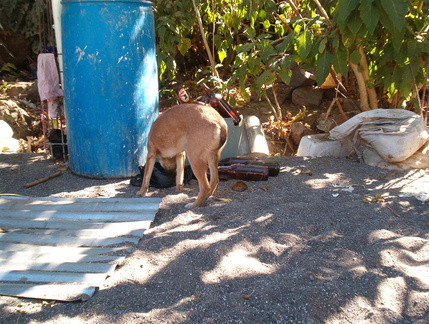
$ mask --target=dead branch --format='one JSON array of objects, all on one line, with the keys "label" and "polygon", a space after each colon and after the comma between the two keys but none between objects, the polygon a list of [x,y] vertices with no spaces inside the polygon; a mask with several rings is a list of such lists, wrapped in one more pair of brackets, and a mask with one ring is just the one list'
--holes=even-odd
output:
[{"label": "dead branch", "polygon": [[39,184],[47,181],[56,177],[60,176],[63,173],[60,171],[57,172],[44,178],[42,178],[31,183],[27,184],[24,185],[25,188],[29,188],[35,186]]}]

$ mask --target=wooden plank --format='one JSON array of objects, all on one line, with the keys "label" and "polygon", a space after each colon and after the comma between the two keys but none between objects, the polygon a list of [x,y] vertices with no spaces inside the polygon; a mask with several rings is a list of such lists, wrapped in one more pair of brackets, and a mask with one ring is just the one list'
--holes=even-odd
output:
[{"label": "wooden plank", "polygon": [[116,266],[115,264],[101,263],[94,263],[74,262],[76,263],[66,262],[61,263],[55,262],[51,262],[49,263],[37,261],[30,261],[24,260],[18,261],[8,260],[0,263],[0,270],[16,270],[21,271],[26,270],[49,271],[76,272],[99,273],[104,273],[111,274],[114,270]]},{"label": "wooden plank", "polygon": [[81,229],[69,230],[65,229],[57,230],[49,230],[22,229],[16,229],[6,228],[7,232],[11,234],[31,234],[47,236],[61,236],[71,236],[85,238],[83,237],[101,238],[105,238],[123,236],[137,236],[142,237],[146,229],[130,229],[128,228],[124,229],[118,228],[117,230],[113,228],[107,229]]},{"label": "wooden plank", "polygon": [[41,253],[39,254],[35,253],[23,252],[6,252],[0,251],[0,260],[8,260],[12,259],[23,260],[36,260],[42,262],[107,262],[122,263],[126,256],[109,255],[83,254],[76,254],[66,255],[50,253],[46,254]]},{"label": "wooden plank", "polygon": [[120,230],[124,230],[130,228],[138,229],[141,228],[149,229],[152,220],[133,221],[119,222],[109,222],[91,221],[55,220],[33,220],[17,219],[14,217],[2,217],[0,220],[0,227],[6,229],[22,228],[39,229],[110,229],[117,228]]},{"label": "wooden plank", "polygon": [[47,254],[53,254],[58,256],[65,255],[63,256],[78,255],[93,255],[110,253],[115,252],[123,252],[130,253],[132,250],[132,248],[128,246],[112,247],[70,247],[48,246],[41,246],[29,244],[17,243],[0,243],[0,253],[9,251],[12,252],[42,253]]},{"label": "wooden plank", "polygon": [[100,212],[91,212],[75,211],[65,212],[57,210],[46,210],[36,211],[29,209],[31,210],[0,210],[0,217],[6,217],[18,219],[43,221],[52,220],[65,220],[82,221],[80,220],[89,221],[87,220],[96,221],[113,221],[117,222],[122,221],[130,221],[153,220],[154,212],[149,210],[135,211],[128,211],[124,212],[122,211]]},{"label": "wooden plank", "polygon": [[125,243],[131,243],[137,245],[141,237],[125,237],[103,238],[98,239],[96,238],[75,237],[71,236],[43,236],[27,234],[0,233],[0,242],[30,243],[41,245],[56,245],[61,246],[65,245],[72,246],[104,246],[120,244]]},{"label": "wooden plank", "polygon": [[32,271],[0,270],[0,281],[23,282],[43,282],[52,283],[56,282],[61,283],[76,283],[87,284],[91,285],[98,286],[104,281],[108,274],[86,273],[60,272]]},{"label": "wooden plank", "polygon": [[49,271],[74,272],[101,273],[105,273],[110,275],[114,270],[116,268],[116,264],[100,263],[76,262],[46,262],[27,260],[7,260],[0,262],[0,270],[13,270],[21,271],[26,270]]},{"label": "wooden plank", "polygon": [[0,197],[0,227],[6,229],[6,233],[0,233],[0,282],[0,295],[68,301],[89,299],[109,274],[113,272],[117,263],[124,261],[125,255],[102,255],[107,253],[121,254],[132,251],[131,244],[136,245],[150,225],[158,209],[161,200],[157,198],[58,198]]},{"label": "wooden plank", "polygon": [[112,203],[122,202],[125,200],[136,203],[142,203],[147,204],[154,203],[158,203],[162,200],[160,198],[152,197],[144,197],[122,198],[117,197],[107,198],[74,198],[52,197],[39,197],[17,196],[2,196],[0,199],[0,204],[3,200],[7,200],[7,202],[16,201],[33,203],[40,204],[46,203],[49,204],[86,203],[91,204],[99,202],[103,203],[106,202],[114,202]]},{"label": "wooden plank", "polygon": [[85,285],[55,285],[43,284],[39,285],[33,284],[0,283],[0,295],[28,298],[43,299],[63,301],[71,302],[76,301],[87,301],[93,296],[97,289],[97,287]]},{"label": "wooden plank", "polygon": [[22,197],[5,197],[0,199],[0,210],[20,210],[24,209],[39,210],[56,210],[60,209],[66,211],[84,211],[88,212],[95,211],[128,211],[157,210],[161,199],[157,198],[144,197],[140,198],[44,198]]}]

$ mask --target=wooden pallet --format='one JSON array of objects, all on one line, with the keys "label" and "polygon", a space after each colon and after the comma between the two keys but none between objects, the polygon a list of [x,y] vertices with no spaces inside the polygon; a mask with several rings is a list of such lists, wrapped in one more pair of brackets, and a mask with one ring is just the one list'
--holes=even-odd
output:
[{"label": "wooden pallet", "polygon": [[41,198],[19,197],[1,197],[0,202],[0,283],[0,295],[65,301],[88,300],[125,257],[137,244],[152,222],[159,207],[160,198]]}]

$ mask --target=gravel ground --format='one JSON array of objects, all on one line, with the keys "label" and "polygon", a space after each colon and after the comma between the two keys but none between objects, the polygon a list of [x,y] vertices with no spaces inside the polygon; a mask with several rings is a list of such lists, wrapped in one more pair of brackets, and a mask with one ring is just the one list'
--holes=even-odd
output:
[{"label": "gravel ground", "polygon": [[[392,171],[361,164],[348,159],[283,157],[274,159],[281,164],[281,174],[264,182],[247,182],[248,190],[241,192],[231,190],[234,180],[221,182],[215,195],[202,206],[189,211],[184,205],[197,196],[197,181],[192,181],[181,194],[171,189],[151,189],[151,195],[163,199],[153,224],[135,249],[106,281],[104,286],[87,302],[68,303],[0,297],[1,323],[385,323],[429,323],[429,205],[406,193],[429,192],[429,173],[425,170]],[[96,180],[79,177],[66,170],[58,177],[28,189],[22,185],[56,172],[60,166],[36,154],[0,154],[0,192],[43,197],[133,197],[138,189],[129,185],[129,180]]]}]

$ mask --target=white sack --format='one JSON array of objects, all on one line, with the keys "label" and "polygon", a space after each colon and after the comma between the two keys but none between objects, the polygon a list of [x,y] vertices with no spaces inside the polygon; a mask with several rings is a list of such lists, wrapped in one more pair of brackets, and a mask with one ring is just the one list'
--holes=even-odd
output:
[{"label": "white sack", "polygon": [[[362,144],[372,147],[383,160],[389,162],[400,162],[405,160],[411,156],[421,148],[429,140],[429,131],[420,115],[403,109],[375,109],[358,114],[330,131],[330,137],[336,140],[351,141],[357,151]],[[362,150],[356,154],[362,156]]]}]

